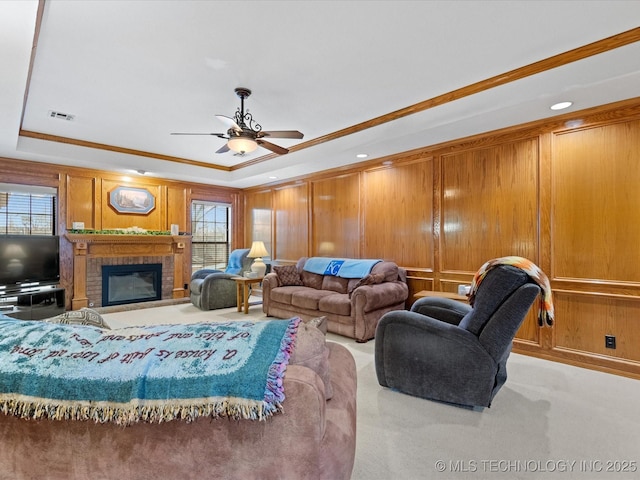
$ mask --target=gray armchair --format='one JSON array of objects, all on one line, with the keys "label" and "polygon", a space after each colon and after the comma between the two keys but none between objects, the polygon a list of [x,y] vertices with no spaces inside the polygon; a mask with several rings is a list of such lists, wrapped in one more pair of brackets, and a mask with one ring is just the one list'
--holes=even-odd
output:
[{"label": "gray armchair", "polygon": [[510,353],[513,339],[535,299],[542,290],[522,269],[504,265],[491,269],[478,287],[473,308],[461,302],[440,298],[423,298],[415,302],[410,311],[392,311],[382,317],[377,327],[375,341],[375,366],[379,385],[418,397],[469,407],[488,407],[507,378],[506,363]]},{"label": "gray armchair", "polygon": [[254,259],[246,257],[250,249],[236,249],[230,253],[228,267],[224,270],[202,269],[193,273],[190,284],[190,294],[191,302],[197,307],[203,310],[209,310],[232,307],[237,305],[236,284],[233,278],[239,276],[243,276],[246,271],[250,271],[251,264]]}]

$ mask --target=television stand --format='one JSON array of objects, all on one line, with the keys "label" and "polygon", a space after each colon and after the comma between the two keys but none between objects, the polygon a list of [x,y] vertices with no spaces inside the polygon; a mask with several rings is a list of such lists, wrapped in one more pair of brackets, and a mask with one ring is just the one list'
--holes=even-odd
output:
[{"label": "television stand", "polygon": [[8,295],[6,301],[0,300],[0,313],[17,319],[26,320],[40,320],[56,316],[65,312],[65,288],[44,288],[46,289],[36,290],[29,292],[24,292]]}]

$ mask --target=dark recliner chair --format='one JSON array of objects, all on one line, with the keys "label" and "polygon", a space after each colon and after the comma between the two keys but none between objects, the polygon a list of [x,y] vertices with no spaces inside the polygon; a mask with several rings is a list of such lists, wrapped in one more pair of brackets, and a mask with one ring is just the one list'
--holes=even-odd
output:
[{"label": "dark recliner chair", "polygon": [[449,403],[470,408],[490,406],[493,398],[507,379],[506,364],[512,345],[512,340],[541,289],[523,270],[514,267],[502,265],[489,271],[478,287],[473,308],[461,302],[442,298],[423,298],[415,302],[410,311],[392,311],[380,318],[375,337],[375,367],[379,384],[417,397]]},{"label": "dark recliner chair", "polygon": [[249,271],[254,259],[246,257],[250,249],[237,249],[232,251],[229,257],[227,268],[225,270],[203,269],[194,272],[191,278],[190,287],[190,295],[191,301],[194,305],[202,310],[210,310],[237,306],[237,290],[236,283],[233,278],[239,276],[243,276],[245,272]]}]

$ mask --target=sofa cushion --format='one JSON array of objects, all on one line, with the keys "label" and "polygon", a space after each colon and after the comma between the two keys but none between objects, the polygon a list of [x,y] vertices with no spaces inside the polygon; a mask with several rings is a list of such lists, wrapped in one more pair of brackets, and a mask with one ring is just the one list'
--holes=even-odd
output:
[{"label": "sofa cushion", "polygon": [[69,311],[51,318],[45,319],[45,322],[50,323],[92,326],[103,329],[110,329],[109,325],[104,320],[100,314],[94,310],[87,308],[82,308],[78,310]]},{"label": "sofa cushion", "polygon": [[325,275],[322,284],[322,290],[328,290],[333,291],[339,293],[347,293],[347,289],[349,281],[348,279],[330,275]]},{"label": "sofa cushion", "polygon": [[316,327],[307,323],[301,322],[299,325],[294,348],[289,361],[290,365],[301,365],[309,368],[315,371],[323,381],[325,388],[325,397],[328,401],[333,395],[333,392],[330,379],[329,360],[329,350],[326,344],[324,334]]},{"label": "sofa cushion", "polygon": [[318,289],[322,289],[323,279],[324,281],[324,276],[322,275],[309,272],[303,270],[300,274],[304,285],[311,288]]},{"label": "sofa cushion", "polygon": [[338,293],[324,297],[319,300],[319,310],[323,312],[337,314],[335,315],[350,316],[351,312],[351,302],[349,296],[346,294],[336,294]]},{"label": "sofa cushion", "polygon": [[274,266],[273,269],[277,276],[278,280],[280,286],[300,286],[304,285],[303,283],[296,265],[287,265],[283,266]]},{"label": "sofa cushion", "polygon": [[284,286],[271,289],[270,299],[276,302],[283,303],[281,304],[291,305],[292,297],[293,293],[301,290],[305,290],[308,288],[301,286]]},{"label": "sofa cushion", "polygon": [[308,288],[298,287],[301,289],[292,293],[291,300],[291,305],[297,307],[309,310],[319,310],[319,301],[324,297],[337,294],[333,291],[319,290]]}]

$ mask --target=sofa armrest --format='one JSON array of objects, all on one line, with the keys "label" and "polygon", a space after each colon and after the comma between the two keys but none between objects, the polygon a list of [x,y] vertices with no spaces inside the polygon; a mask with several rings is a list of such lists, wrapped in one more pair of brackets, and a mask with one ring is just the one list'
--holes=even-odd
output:
[{"label": "sofa armrest", "polygon": [[223,273],[223,271],[222,270],[214,269],[200,269],[193,273],[191,280],[199,279],[203,279],[207,277],[208,275],[216,273]]},{"label": "sofa armrest", "polygon": [[274,272],[269,272],[264,278],[262,282],[262,298],[263,300],[262,305],[263,311],[266,315],[268,313],[270,305],[271,291],[279,286],[279,282],[277,274]]},{"label": "sofa armrest", "polygon": [[423,297],[415,302],[411,307],[410,311],[428,316],[453,325],[459,325],[461,320],[472,308],[467,304],[452,299],[433,297]]},{"label": "sofa armrest", "polygon": [[190,283],[190,295],[193,303],[200,309],[207,310],[230,307],[236,304],[236,283],[233,279],[238,277],[237,275],[229,274],[222,272],[212,273],[203,278],[192,279]]},{"label": "sofa armrest", "polygon": [[266,285],[271,288],[275,288],[279,286],[279,282],[277,274],[274,272],[269,272],[264,278],[262,284],[263,282],[263,291]]},{"label": "sofa armrest", "polygon": [[368,312],[406,301],[408,297],[408,287],[405,283],[398,281],[393,282],[386,282],[370,285],[363,285],[357,288],[353,291],[351,296],[352,308],[362,312]]},{"label": "sofa armrest", "polygon": [[211,288],[213,284],[221,280],[229,280],[237,276],[228,274],[222,272],[214,272],[209,274],[205,276],[197,277],[193,276],[190,283],[190,292],[193,293],[199,294],[206,291]]}]

